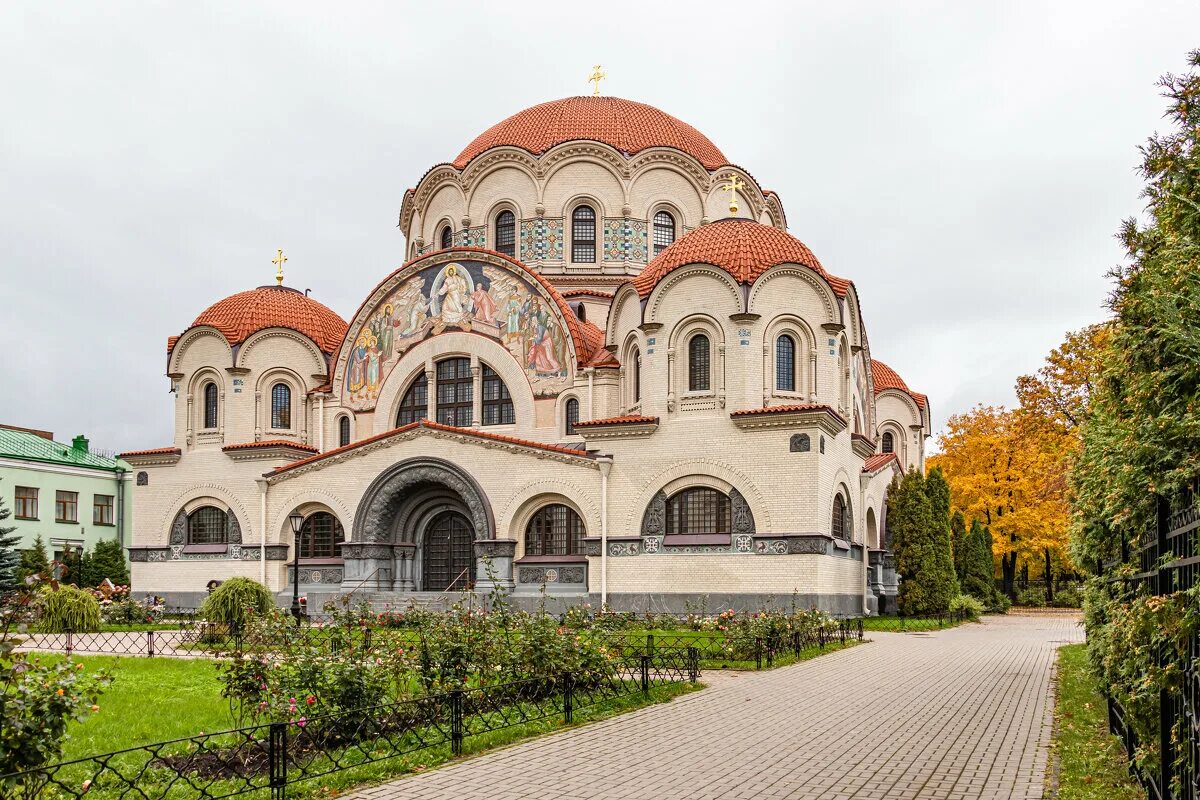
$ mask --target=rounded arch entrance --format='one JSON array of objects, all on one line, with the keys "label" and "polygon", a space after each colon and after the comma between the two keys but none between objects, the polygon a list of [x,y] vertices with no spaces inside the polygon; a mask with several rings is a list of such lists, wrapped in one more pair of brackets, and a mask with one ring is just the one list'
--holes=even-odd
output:
[{"label": "rounded arch entrance", "polygon": [[465,589],[476,580],[475,541],[495,539],[495,525],[491,507],[478,483],[463,469],[445,460],[424,457],[402,461],[381,473],[369,486],[357,509],[351,542],[343,546],[343,555],[347,562],[347,582],[353,573],[377,588],[407,591],[437,591]]}]

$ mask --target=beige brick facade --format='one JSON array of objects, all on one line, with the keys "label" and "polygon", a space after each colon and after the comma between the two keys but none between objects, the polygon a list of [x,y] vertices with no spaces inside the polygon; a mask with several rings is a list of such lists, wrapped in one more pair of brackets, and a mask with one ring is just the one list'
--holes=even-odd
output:
[{"label": "beige brick facade", "polygon": [[[312,593],[368,587],[371,592],[432,589],[430,527],[451,511],[471,523],[473,577],[484,583],[494,578],[520,594],[546,589],[576,599],[603,594],[613,603],[650,594],[684,601],[706,595],[785,598],[793,594],[842,612],[865,608],[868,551],[883,545],[885,487],[900,468],[922,469],[929,414],[906,392],[872,389],[870,350],[854,286],[838,291],[823,272],[800,263],[781,263],[744,284],[724,264],[690,263],[665,275],[644,298],[628,281],[653,258],[655,213],[670,213],[676,237],[729,216],[729,193],[720,188],[731,175],[742,181],[739,215],[784,229],[780,200],[735,166],[708,170],[689,154],[663,146],[628,155],[600,142],[570,141],[536,155],[508,145],[484,151],[460,169],[439,165],[406,194],[400,220],[411,261],[381,282],[361,307],[339,349],[324,348],[290,319],[269,320],[241,341],[209,325],[192,326],[173,344],[168,367],[176,418],[173,448],[124,455],[139,473],[133,541],[135,592],[195,597],[210,582],[239,574],[263,578],[274,591],[288,590],[292,535],[288,515],[330,514],[356,549],[302,562],[302,587]],[[463,359],[472,423],[462,430],[427,424],[396,428],[417,384],[427,384],[429,419],[438,419],[443,386],[438,365],[450,358]],[[584,544],[546,555],[525,550],[536,512],[559,503],[577,516]],[[596,261],[572,260],[571,214],[583,202],[596,210]],[[465,247],[496,248],[496,216],[507,209],[516,217],[515,260],[470,249],[439,250],[443,230]],[[483,425],[485,375],[496,375],[511,397],[513,423]],[[702,532],[681,499],[687,489],[714,505],[717,530]],[[472,301],[450,300],[446,267],[454,263],[477,291]],[[791,385],[779,375],[781,335],[795,342]],[[226,523],[214,534],[194,520],[201,508],[216,507]],[[582,422],[633,416],[629,421],[567,429],[569,409]],[[879,459],[880,435],[893,432],[897,460]],[[697,336],[707,338],[706,366],[692,358]],[[273,414],[280,386],[287,386],[287,415]],[[568,304],[554,288],[593,291]],[[549,365],[539,364],[531,342],[542,342]],[[496,295],[495,322],[480,309]],[[216,387],[216,418],[213,423],[209,383]],[[410,463],[421,480],[404,477]]]}]

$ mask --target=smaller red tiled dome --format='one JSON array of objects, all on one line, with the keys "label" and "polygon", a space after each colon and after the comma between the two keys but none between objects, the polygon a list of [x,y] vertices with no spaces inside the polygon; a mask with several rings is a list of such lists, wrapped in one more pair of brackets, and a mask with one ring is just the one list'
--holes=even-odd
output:
[{"label": "smaller red tiled dome", "polygon": [[255,289],[238,293],[225,298],[210,306],[195,319],[192,326],[210,326],[219,330],[232,345],[240,344],[257,332],[266,328],[279,327],[295,330],[313,340],[324,353],[331,354],[340,346],[349,325],[336,313],[321,303],[292,288],[280,286],[262,286]]},{"label": "smaller red tiled dome", "polygon": [[836,294],[845,297],[851,282],[827,273],[810,249],[802,242],[779,228],[740,218],[726,218],[697,228],[672,244],[656,257],[632,283],[642,297],[648,296],[660,280],[673,270],[686,265],[699,263],[710,264],[724,269],[740,283],[750,284],[772,267],[785,263],[796,263],[809,267],[824,277]]},{"label": "smaller red tiled dome", "polygon": [[871,362],[872,378],[876,395],[888,390],[897,390],[911,396],[920,408],[925,408],[927,401],[926,395],[912,391],[894,369],[879,360],[872,358]]}]

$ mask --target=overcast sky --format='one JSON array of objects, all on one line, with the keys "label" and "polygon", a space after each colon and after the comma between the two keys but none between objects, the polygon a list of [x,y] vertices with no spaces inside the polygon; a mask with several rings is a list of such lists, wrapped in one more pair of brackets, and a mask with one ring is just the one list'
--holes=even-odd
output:
[{"label": "overcast sky", "polygon": [[481,130],[530,104],[589,91],[584,79],[597,61],[608,71],[604,93],[650,103],[692,124],[783,199],[791,233],[807,243],[831,272],[853,279],[859,288],[873,353],[931,398],[935,428],[976,403],[1012,403],[1015,376],[1034,370],[1066,331],[1104,318],[1105,271],[1122,257],[1113,236],[1121,219],[1141,212],[1137,146],[1164,122],[1155,78],[1184,66],[1184,52],[1200,45],[1200,3],[857,3],[795,3],[416,4],[24,2],[6,1],[0,13],[0,290],[4,376],[0,422],[53,430],[60,440],[84,431],[96,446],[117,450],[170,445],[172,404],[165,373],[165,341],[220,297],[271,281],[276,247],[288,253],[287,280],[348,317],[375,283],[403,261],[404,242],[396,224],[403,193],[434,163],[449,161]]}]

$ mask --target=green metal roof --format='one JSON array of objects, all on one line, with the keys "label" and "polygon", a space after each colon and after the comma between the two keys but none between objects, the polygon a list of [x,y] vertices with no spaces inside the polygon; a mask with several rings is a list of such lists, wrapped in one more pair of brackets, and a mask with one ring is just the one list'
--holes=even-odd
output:
[{"label": "green metal roof", "polygon": [[0,427],[0,457],[4,457],[29,461],[112,471],[119,469],[129,471],[132,467],[118,459],[105,457],[75,448],[70,444],[64,444],[46,439],[33,433]]}]

